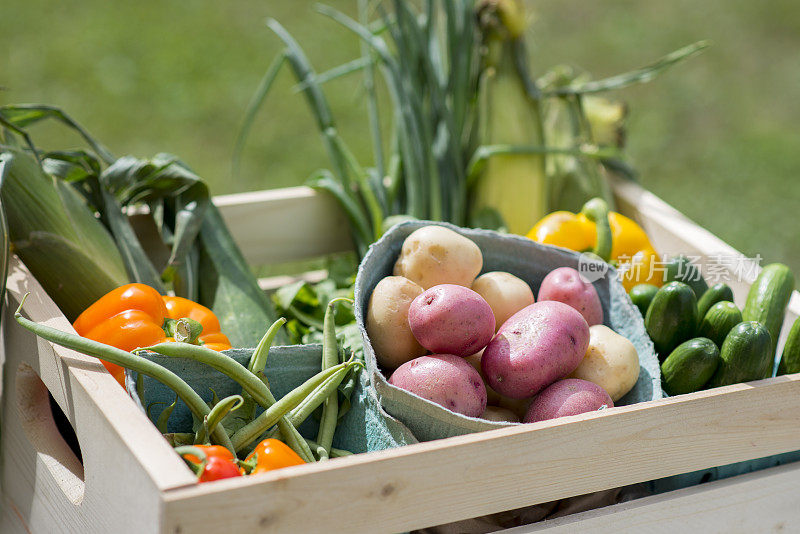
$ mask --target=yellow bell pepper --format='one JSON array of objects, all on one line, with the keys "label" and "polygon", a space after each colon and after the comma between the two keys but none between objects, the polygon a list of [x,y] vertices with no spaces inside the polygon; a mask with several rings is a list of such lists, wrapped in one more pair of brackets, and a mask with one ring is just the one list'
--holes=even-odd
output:
[{"label": "yellow bell pepper", "polygon": [[[661,286],[663,282],[663,274],[656,264],[660,259],[643,229],[631,219],[615,212],[608,212],[608,222],[610,226],[612,244],[609,258],[605,258],[616,264],[621,281],[627,292],[636,284],[645,283]],[[597,246],[597,226],[591,214],[587,214],[585,206],[583,211],[577,214],[565,211],[554,212],[541,219],[528,233],[527,237],[540,243],[558,246],[581,252],[594,250]]]}]

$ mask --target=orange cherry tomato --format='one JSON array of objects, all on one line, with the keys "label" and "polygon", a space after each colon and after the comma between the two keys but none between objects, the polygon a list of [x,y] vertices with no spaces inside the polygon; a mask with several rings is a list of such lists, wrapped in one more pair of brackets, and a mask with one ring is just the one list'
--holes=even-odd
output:
[{"label": "orange cherry tomato", "polygon": [[255,457],[256,465],[250,474],[260,473],[291,466],[297,465],[301,465],[305,463],[292,449],[282,442],[276,439],[265,439],[257,445],[253,451],[245,460],[250,461]]}]

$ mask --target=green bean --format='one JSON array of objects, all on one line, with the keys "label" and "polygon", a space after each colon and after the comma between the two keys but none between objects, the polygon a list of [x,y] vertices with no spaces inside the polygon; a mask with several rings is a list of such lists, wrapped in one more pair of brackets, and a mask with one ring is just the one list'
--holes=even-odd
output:
[{"label": "green bean", "polygon": [[248,367],[249,371],[257,375],[259,372],[263,372],[266,365],[268,354],[275,337],[281,328],[286,322],[285,318],[281,317],[271,325],[252,354]]},{"label": "green bean", "polygon": [[[156,422],[156,426],[161,434],[166,434],[168,431],[168,421],[170,416],[174,409],[177,404],[178,396],[176,395],[174,402],[165,408],[161,413],[158,418]],[[149,416],[149,410],[150,406],[148,406],[148,418]],[[160,404],[167,404],[165,403],[157,403]],[[141,395],[140,398],[144,398]]]},{"label": "green bean", "polygon": [[334,374],[338,376],[338,381],[330,381],[334,390],[343,378],[352,362],[347,362],[317,374],[296,388],[263,412],[255,419],[237,431],[232,438],[234,448],[238,451],[243,449],[272,426],[284,415],[294,408],[313,392],[320,397],[317,406],[323,402],[329,395],[331,391],[323,391],[315,392],[316,388]]},{"label": "green bean", "polygon": [[283,416],[278,422],[276,428],[281,432],[282,440],[292,449],[307,463],[311,463],[315,461],[313,453],[303,437],[293,425]]},{"label": "green bean", "polygon": [[[267,409],[276,404],[276,400],[268,387],[262,380],[236,361],[216,351],[200,346],[174,342],[157,344],[142,350],[149,350],[165,356],[191,359],[206,364],[223,373],[241,385],[244,391],[251,396],[259,404]],[[314,459],[312,452],[307,446],[297,430],[286,419],[282,418],[277,422],[286,439],[286,443],[306,461],[311,463]]]},{"label": "green bean", "polygon": [[[342,457],[352,455],[353,453],[349,451],[342,449],[334,448],[330,448],[330,458]],[[315,449],[321,447],[314,441],[309,439],[305,439],[310,448]]]},{"label": "green bean", "polygon": [[204,444],[211,433],[222,420],[232,411],[234,411],[241,407],[244,403],[243,397],[239,395],[233,395],[223,399],[214,405],[210,412],[204,419],[198,431],[194,440],[195,444]]},{"label": "green bean", "polygon": [[336,389],[345,377],[340,378],[338,375],[332,375],[322,383],[308,396],[287,414],[289,422],[295,426],[301,425],[314,411],[322,402],[319,399],[322,391],[330,392],[332,384],[336,383]]},{"label": "green bean", "polygon": [[[345,416],[352,406],[351,398],[354,391],[359,382],[360,369],[354,367],[339,387],[340,401],[338,419],[341,420]],[[355,351],[351,351],[351,357],[363,364],[363,355],[356,356]]]},{"label": "green bean", "polygon": [[[338,390],[334,390],[324,402],[317,438],[320,448],[317,452],[320,459],[328,458],[338,418]],[[338,346],[335,329],[334,310],[337,302],[345,299],[333,299],[328,304],[324,315],[323,330],[323,341],[321,369],[325,370],[338,365]]]},{"label": "green bean", "polygon": [[172,358],[183,358],[193,360],[207,365],[225,374],[235,381],[262,406],[269,406],[269,390],[262,381],[245,367],[234,359],[206,347],[184,343],[175,341],[163,343],[136,350],[140,351],[151,351]]},{"label": "green bean", "polygon": [[[193,414],[201,421],[209,414],[210,409],[198,394],[184,381],[176,374],[156,363],[123,350],[40,324],[25,318],[21,315],[21,309],[27,297],[26,293],[14,315],[16,320],[20,325],[42,338],[59,345],[135,371],[158,380],[174,391],[184,402]],[[212,434],[216,442],[235,452],[230,439],[223,427],[217,427]]]}]

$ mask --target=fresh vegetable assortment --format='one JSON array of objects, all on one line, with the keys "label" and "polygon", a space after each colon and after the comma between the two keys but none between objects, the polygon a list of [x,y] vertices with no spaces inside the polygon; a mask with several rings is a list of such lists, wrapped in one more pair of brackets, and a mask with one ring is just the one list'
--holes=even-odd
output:
[{"label": "fresh vegetable assortment", "polygon": [[[286,46],[268,71],[250,107],[237,144],[237,159],[255,115],[284,63],[292,69],[312,109],[331,160],[331,170],[315,171],[308,184],[335,197],[348,217],[357,258],[396,221],[428,219],[521,233],[538,242],[586,253],[615,267],[658,352],[665,392],[676,395],[772,376],[777,344],[795,281],[787,265],[773,264],[763,268],[740,311],[728,284],[709,285],[688,257],[661,258],[641,226],[614,210],[606,173],[633,174],[620,157],[624,106],[593,94],[643,81],[707,46],[702,42],[674,52],[649,68],[595,82],[573,69],[558,66],[536,80],[528,70],[523,7],[517,0],[459,0],[438,5],[398,0],[371,23],[369,3],[360,1],[358,22],[324,5],[319,10],[357,36],[363,43],[361,58],[327,73],[316,73],[298,42],[274,19],[267,23]],[[124,388],[126,370],[161,381],[190,409],[194,424],[190,432],[167,434],[166,426],[175,404],[163,411],[156,424],[200,482],[245,476],[351,454],[332,445],[361,367],[361,339],[351,307],[338,304],[353,297],[353,266],[329,269],[329,278],[315,285],[299,282],[265,295],[212,202],[206,184],[179,159],[163,153],[149,159],[114,156],[64,112],[48,105],[0,106],[0,223],[8,222],[8,242],[72,323],[78,336],[29,321],[17,310],[16,321],[42,338],[98,358]],[[364,320],[369,340],[389,383],[462,415],[494,421],[530,423],[614,407],[636,384],[641,371],[635,346],[603,323],[607,320],[596,287],[571,267],[554,268],[537,287],[506,271],[485,272],[481,248],[470,239],[444,226],[429,225],[412,232],[403,243],[391,273],[374,286]],[[338,131],[321,85],[328,80],[357,70],[364,73],[374,157],[371,167],[358,161]],[[264,369],[271,344],[287,340],[296,343],[322,342],[319,372],[278,400],[274,396]],[[146,357],[150,354],[191,360],[225,374],[241,391],[207,403],[182,377]],[[30,126],[52,119],[79,133],[88,148],[45,150],[33,144]],[[800,373],[800,319],[792,327],[778,365],[778,373]],[[392,122],[384,124],[375,89],[375,71],[380,71],[389,90]],[[152,226],[159,251],[147,248],[128,217],[134,210]],[[256,347],[246,367],[224,353],[232,347]],[[316,436],[305,437],[296,429],[312,415],[320,420]]]}]

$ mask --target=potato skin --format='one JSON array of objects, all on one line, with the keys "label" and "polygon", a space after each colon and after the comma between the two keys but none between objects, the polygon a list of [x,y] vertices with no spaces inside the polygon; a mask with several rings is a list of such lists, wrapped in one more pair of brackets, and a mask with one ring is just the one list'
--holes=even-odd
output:
[{"label": "potato skin", "polygon": [[374,289],[369,301],[366,320],[366,328],[378,362],[383,367],[393,369],[414,358],[423,355],[426,351],[415,338],[408,323],[408,310],[413,300],[423,292],[422,288],[408,279],[398,276],[390,276],[381,280]]},{"label": "potato skin", "polygon": [[598,410],[604,405],[609,408],[614,406],[613,402],[605,390],[592,382],[578,379],[564,379],[553,383],[534,398],[524,419],[524,423],[529,423],[578,414]]},{"label": "potato skin", "polygon": [[495,330],[495,319],[489,304],[477,293],[468,288],[452,284],[441,284],[425,290],[412,301],[408,310],[408,320],[412,333],[421,345],[433,353],[448,354],[465,357],[480,351],[490,342]]},{"label": "potato skin", "polygon": [[497,422],[512,422],[516,423],[520,422],[519,417],[512,411],[505,408],[494,406],[487,406],[480,418],[490,421]]},{"label": "potato skin", "polygon": [[491,407],[507,411],[514,414],[514,421],[519,422],[524,416],[532,399],[531,398],[521,399],[512,399],[508,397],[502,396],[493,390],[488,384],[481,366],[481,359],[484,351],[480,351],[463,359],[469,363],[477,370],[483,379],[487,394],[487,410]]},{"label": "potato skin", "polygon": [[457,413],[472,417],[478,417],[486,410],[487,400],[485,386],[479,374],[464,358],[447,354],[440,354],[419,357],[403,364],[390,376],[389,383],[429,400]]},{"label": "potato skin", "polygon": [[400,254],[394,266],[393,274],[405,277],[426,289],[441,284],[452,284],[470,287],[482,268],[483,260],[480,249],[474,242],[452,230],[441,226],[430,225],[420,228],[411,233],[404,241]]},{"label": "potato skin", "polygon": [[570,305],[582,314],[590,326],[603,323],[604,317],[602,306],[596,290],[592,284],[582,280],[577,270],[569,267],[561,267],[550,272],[544,279],[540,287],[538,295],[538,301],[558,301]]},{"label": "potato skin", "polygon": [[486,348],[481,358],[482,369],[491,388],[501,395],[515,399],[529,398],[557,380],[566,376],[574,370],[582,360],[589,342],[589,327],[582,315],[573,308],[563,303],[555,301],[540,301],[525,308],[514,315],[503,325]]},{"label": "potato skin", "polygon": [[535,302],[533,292],[528,284],[519,278],[509,273],[500,271],[493,271],[481,275],[472,283],[472,289],[484,298],[493,311],[495,319],[495,330],[499,329],[510,317],[523,308]]},{"label": "potato skin", "polygon": [[584,358],[570,377],[589,381],[601,386],[608,394],[615,403],[632,389],[638,380],[640,369],[638,354],[635,347],[631,341],[603,325],[595,325],[590,327],[590,341]]}]

